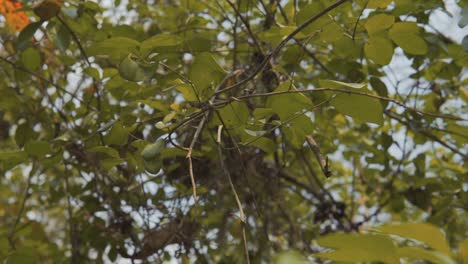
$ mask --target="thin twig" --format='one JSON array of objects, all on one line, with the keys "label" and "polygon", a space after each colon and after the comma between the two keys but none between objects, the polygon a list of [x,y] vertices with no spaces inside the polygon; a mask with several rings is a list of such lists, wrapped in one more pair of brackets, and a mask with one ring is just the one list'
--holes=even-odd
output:
[{"label": "thin twig", "polygon": [[294,38],[294,36],[300,32],[309,25],[326,14],[330,11],[338,7],[349,0],[339,0],[331,5],[325,8],[317,14],[309,19],[299,26],[282,40],[269,55],[265,57],[265,58],[251,74],[244,79],[240,81],[235,84],[217,91],[216,91],[214,95],[217,95],[230,90],[234,89],[243,85],[253,79],[258,73],[262,71],[267,64],[290,40]]},{"label": "thin twig", "polygon": [[235,188],[229,171],[224,162],[224,157],[222,151],[221,144],[222,126],[219,126],[218,131],[217,143],[218,155],[220,162],[220,166],[227,178],[232,192],[235,198],[239,211],[240,216],[239,216],[242,223],[243,238],[243,242],[245,251],[246,259],[246,263],[250,263],[250,259],[249,255],[245,229],[246,223],[246,217],[244,212],[242,206],[240,199]]},{"label": "thin twig", "polygon": [[18,214],[10,232],[8,236],[8,240],[12,249],[15,250],[16,248],[14,240],[14,237],[17,229],[17,225],[18,225],[20,221],[24,211],[25,210],[26,202],[31,195],[29,192],[31,185],[31,181],[36,172],[36,164],[37,163],[33,162],[31,169],[28,175],[26,189],[25,187],[24,195]]},{"label": "thin twig", "polygon": [[369,2],[369,0],[367,0],[359,15],[354,27],[352,35],[352,39],[355,40],[355,37],[357,26],[363,13],[363,12],[366,8]]},{"label": "thin twig", "polygon": [[298,43],[301,48],[307,55],[311,57],[313,61],[317,64],[326,72],[330,75],[330,76],[335,77],[335,74],[330,70],[316,57],[314,53],[307,49],[303,42],[302,44],[299,40],[295,39],[296,43]]},{"label": "thin twig", "polygon": [[278,9],[279,9],[282,16],[285,21],[286,24],[289,24],[289,20],[286,13],[285,12],[282,6],[281,5],[281,0],[275,0],[277,1]]},{"label": "thin twig", "polygon": [[198,125],[193,138],[192,139],[191,143],[188,149],[188,152],[186,156],[189,162],[189,173],[191,180],[193,195],[195,202],[197,201],[197,197],[196,186],[195,178],[193,170],[193,167],[192,154],[194,146],[199,137],[207,119],[207,115],[203,116]]},{"label": "thin twig", "polygon": [[[437,137],[428,131],[426,130],[421,130],[415,129],[413,128],[412,130],[417,133],[419,133],[437,142],[447,148],[463,157],[464,159],[468,159],[468,155],[466,154],[465,154],[455,147],[448,144],[448,143],[441,139]],[[400,118],[394,114],[388,111],[383,112],[392,119],[393,119],[405,125],[409,128],[415,127],[407,121]]]},{"label": "thin twig", "polygon": [[14,68],[23,72],[28,73],[28,74],[37,78],[45,82],[59,90],[60,90],[69,95],[74,99],[78,100],[80,103],[85,104],[85,102],[79,98],[75,96],[75,95],[64,88],[56,84],[40,75],[37,74],[21,66],[16,64],[12,61],[11,61],[6,58],[0,56],[0,60],[1,60],[9,64]]},{"label": "thin twig", "polygon": [[69,183],[69,178],[68,180],[69,175],[70,174],[66,173],[65,178],[65,187],[67,198],[67,208],[68,218],[69,230],[71,249],[71,264],[75,264],[79,263],[80,253],[79,247],[79,243],[77,235],[76,225],[74,223],[72,207],[71,200],[70,188]]},{"label": "thin twig", "polygon": [[276,92],[262,93],[251,94],[239,96],[234,98],[232,97],[228,100],[217,102],[213,105],[216,106],[219,104],[227,104],[235,100],[240,100],[249,98],[260,97],[265,97],[278,95],[292,93],[302,93],[317,92],[330,91],[348,94],[353,94],[360,95],[380,100],[385,101],[391,102],[405,108],[406,109],[420,114],[429,116],[434,117],[447,119],[461,121],[468,121],[468,119],[446,115],[431,113],[420,110],[410,107],[399,101],[394,99],[369,93],[350,90],[334,88],[312,88],[312,89],[280,91]]},{"label": "thin twig", "polygon": [[331,176],[331,172],[329,168],[328,159],[328,157],[324,158],[322,154],[319,146],[311,134],[306,136],[306,141],[308,144],[310,148],[316,157],[322,171],[326,178],[328,178]]},{"label": "thin twig", "polygon": [[57,15],[57,19],[61,22],[70,33],[72,37],[77,45],[80,51],[82,56],[88,65],[89,66],[91,66],[91,64],[85,51],[81,43],[76,34],[69,26],[65,21],[60,15]]},{"label": "thin twig", "polygon": [[260,53],[263,53],[262,50],[261,46],[258,41],[255,35],[252,31],[249,23],[248,22],[242,15],[237,8],[230,0],[226,0],[231,7],[239,18],[246,28],[249,35],[252,39],[257,49]]}]

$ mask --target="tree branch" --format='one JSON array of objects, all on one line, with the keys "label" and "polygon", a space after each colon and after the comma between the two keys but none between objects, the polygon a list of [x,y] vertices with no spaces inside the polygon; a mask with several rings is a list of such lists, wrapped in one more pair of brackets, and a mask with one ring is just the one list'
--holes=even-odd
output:
[{"label": "tree branch", "polygon": [[222,93],[239,87],[253,79],[258,73],[262,71],[267,64],[286,44],[289,40],[293,39],[293,37],[304,29],[309,25],[326,14],[330,11],[338,7],[349,0],[340,0],[327,7],[317,14],[309,19],[299,26],[282,40],[268,56],[267,55],[261,64],[246,78],[231,86],[224,88],[220,90],[216,91],[214,95],[217,95]]}]

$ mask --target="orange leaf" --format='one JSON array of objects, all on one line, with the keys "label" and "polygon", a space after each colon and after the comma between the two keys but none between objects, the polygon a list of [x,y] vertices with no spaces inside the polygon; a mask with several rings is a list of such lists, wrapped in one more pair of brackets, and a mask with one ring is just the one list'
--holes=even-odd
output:
[{"label": "orange leaf", "polygon": [[28,17],[25,12],[17,12],[17,10],[23,7],[22,3],[12,0],[0,0],[0,14],[4,16],[6,20],[7,25],[12,28],[16,31],[21,31],[24,27],[28,25],[30,21]]}]

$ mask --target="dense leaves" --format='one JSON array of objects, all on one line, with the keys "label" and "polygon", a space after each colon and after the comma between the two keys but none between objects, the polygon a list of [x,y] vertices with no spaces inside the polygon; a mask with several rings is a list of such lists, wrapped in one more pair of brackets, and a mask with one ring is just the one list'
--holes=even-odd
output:
[{"label": "dense leaves", "polygon": [[189,263],[317,263],[329,261],[349,263],[395,263],[416,261],[448,264],[468,262],[467,170],[467,92],[468,40],[466,30],[468,13],[463,1],[389,0],[327,0],[267,1],[263,0],[65,1],[26,1],[0,0],[0,260],[6,263],[160,263],[166,261]]}]

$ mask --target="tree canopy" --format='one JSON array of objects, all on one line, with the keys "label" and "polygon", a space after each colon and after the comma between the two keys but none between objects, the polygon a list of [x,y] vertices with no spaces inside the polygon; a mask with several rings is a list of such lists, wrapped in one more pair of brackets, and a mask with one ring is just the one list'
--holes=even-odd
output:
[{"label": "tree canopy", "polygon": [[54,0],[30,1],[0,0],[0,258],[6,263],[156,263],[167,261],[186,263],[330,263],[433,263],[468,263],[468,193],[467,154],[468,125],[467,99],[468,36],[454,36],[437,28],[435,14],[455,15],[453,9],[460,13],[452,27],[463,28],[468,24],[467,1],[411,0],[132,0],[124,1]]}]

